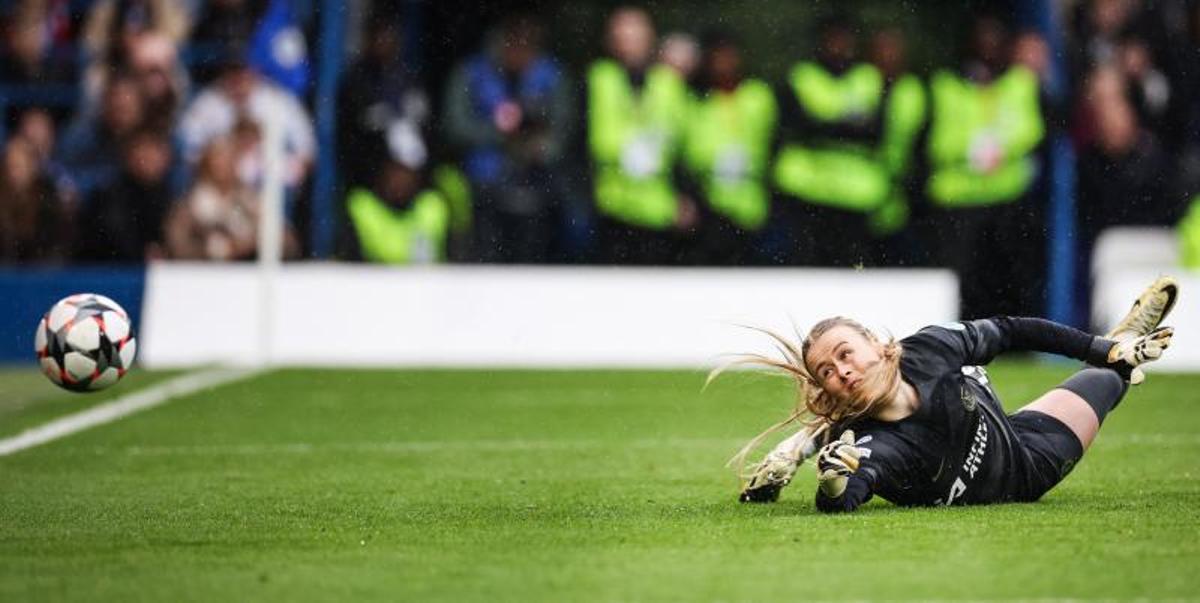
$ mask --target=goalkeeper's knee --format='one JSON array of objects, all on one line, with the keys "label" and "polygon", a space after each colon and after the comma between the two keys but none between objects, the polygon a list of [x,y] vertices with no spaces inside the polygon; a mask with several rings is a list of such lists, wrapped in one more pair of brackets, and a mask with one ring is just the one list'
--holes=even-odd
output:
[{"label": "goalkeeper's knee", "polygon": [[1113,369],[1087,368],[1078,372],[1061,384],[1058,388],[1070,391],[1078,395],[1094,410],[1100,423],[1102,423],[1106,415],[1117,406],[1128,389],[1128,384],[1122,376]]}]

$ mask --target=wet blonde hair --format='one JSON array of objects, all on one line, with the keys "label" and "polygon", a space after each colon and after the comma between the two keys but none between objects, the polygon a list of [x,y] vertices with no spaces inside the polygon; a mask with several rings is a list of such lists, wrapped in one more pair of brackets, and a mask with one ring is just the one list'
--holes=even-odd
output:
[{"label": "wet blonde hair", "polygon": [[808,369],[806,357],[813,344],[829,331],[840,326],[849,327],[873,344],[881,343],[879,338],[862,324],[850,318],[838,316],[825,319],[814,325],[798,347],[792,341],[769,330],[750,327],[772,338],[783,359],[778,359],[759,354],[741,354],[710,372],[706,385],[727,369],[736,366],[755,366],[766,367],[792,377],[796,386],[797,404],[787,418],[771,426],[750,441],[730,460],[729,465],[741,472],[746,465],[746,458],[769,436],[793,424],[799,424],[808,432],[808,441],[828,440],[830,430],[834,425],[851,422],[868,414],[880,404],[895,397],[901,385],[899,365],[902,347],[891,337],[883,344],[880,353],[883,360],[866,371],[862,387],[847,398],[838,398],[823,389]]}]

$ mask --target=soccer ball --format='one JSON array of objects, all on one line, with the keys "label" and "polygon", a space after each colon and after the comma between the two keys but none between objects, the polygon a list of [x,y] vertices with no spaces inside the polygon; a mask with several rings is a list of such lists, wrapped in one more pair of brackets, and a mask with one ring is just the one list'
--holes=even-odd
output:
[{"label": "soccer ball", "polygon": [[78,392],[99,390],[111,386],[123,377],[132,364],[136,353],[136,342],[128,315],[120,305],[103,295],[84,293],[70,296],[59,301],[41,318],[35,334],[35,351],[43,372],[54,383],[68,390]]}]

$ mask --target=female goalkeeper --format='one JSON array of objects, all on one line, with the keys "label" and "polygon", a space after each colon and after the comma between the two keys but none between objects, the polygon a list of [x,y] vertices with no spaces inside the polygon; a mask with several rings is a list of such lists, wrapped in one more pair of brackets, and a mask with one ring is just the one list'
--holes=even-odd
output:
[{"label": "female goalkeeper", "polygon": [[[1137,385],[1144,377],[1138,365],[1158,358],[1171,341],[1172,329],[1158,326],[1174,305],[1179,286],[1172,278],[1162,277],[1141,295],[1128,315],[1103,338],[1043,319],[1003,317],[928,327],[903,340],[882,342],[856,321],[840,317],[827,319],[814,326],[799,348],[775,335],[786,357],[782,361],[751,355],[734,363],[763,363],[791,374],[798,384],[800,403],[792,415],[748,444],[733,461],[740,467],[748,453],[770,433],[798,422],[804,427],[779,445],[745,477],[742,502],[773,502],[804,459],[816,452],[819,484],[815,505],[824,512],[852,511],[876,495],[902,506],[968,504],[1037,500],[1072,470],[1094,439],[1106,415],[1116,407],[1131,383]],[[1054,389],[1011,415],[1006,415],[981,366],[1006,351],[1049,352],[1090,363]]]}]

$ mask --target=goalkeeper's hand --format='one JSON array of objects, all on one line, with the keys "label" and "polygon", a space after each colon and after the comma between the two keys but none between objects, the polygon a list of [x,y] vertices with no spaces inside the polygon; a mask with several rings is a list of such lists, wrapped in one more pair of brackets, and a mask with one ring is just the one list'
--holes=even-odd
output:
[{"label": "goalkeeper's hand", "polygon": [[746,485],[739,497],[739,502],[769,503],[778,500],[781,490],[790,483],[799,465],[800,460],[787,455],[771,452],[766,458],[750,471]]},{"label": "goalkeeper's hand", "polygon": [[848,477],[858,469],[863,450],[855,446],[855,437],[853,431],[847,429],[839,439],[827,444],[817,453],[817,471],[820,491],[829,498],[838,498],[843,494],[847,486]]},{"label": "goalkeeper's hand", "polygon": [[1132,385],[1137,385],[1143,382],[1145,377],[1140,365],[1160,358],[1164,350],[1169,346],[1174,330],[1170,327],[1160,327],[1145,335],[1114,344],[1110,349],[1107,359],[1108,365],[1122,375]]}]

